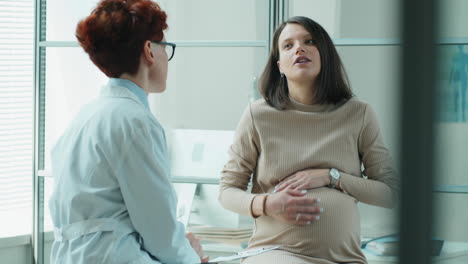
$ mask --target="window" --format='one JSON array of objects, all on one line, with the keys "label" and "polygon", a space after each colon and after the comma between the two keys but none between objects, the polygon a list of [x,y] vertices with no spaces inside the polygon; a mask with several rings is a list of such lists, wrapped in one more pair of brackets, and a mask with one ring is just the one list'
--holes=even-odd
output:
[{"label": "window", "polygon": [[[438,80],[436,94],[436,102],[439,107],[435,129],[436,133],[435,152],[435,159],[437,167],[434,177],[437,192],[433,194],[434,206],[434,236],[458,243],[468,244],[468,229],[466,225],[468,221],[468,211],[459,208],[465,208],[468,201],[468,171],[466,164],[468,153],[468,99],[468,87],[467,81],[468,75],[468,30],[465,26],[468,22],[464,10],[468,9],[468,2],[461,0],[453,0],[451,1],[443,1],[440,17],[441,24],[440,29],[440,37],[452,43],[448,45],[439,45],[440,56],[438,68]],[[468,257],[463,257],[463,263],[468,262]]]},{"label": "window", "polygon": [[0,237],[31,233],[32,221],[32,202],[33,143],[34,132],[33,125],[34,115],[33,111],[34,93],[33,79],[34,73],[34,0],[0,0],[0,218],[2,222],[0,226]]},{"label": "window", "polygon": [[[166,93],[150,96],[150,108],[165,127],[170,148],[174,134],[181,135],[181,131],[198,133],[202,130],[217,131],[234,130],[241,113],[249,101],[257,98],[256,81],[265,64],[269,49],[272,25],[278,18],[299,15],[311,17],[325,27],[333,39],[345,66],[354,92],[362,99],[371,103],[377,114],[385,141],[398,167],[400,149],[401,69],[400,24],[402,20],[400,5],[403,1],[373,0],[225,0],[159,0],[158,2],[169,15],[166,39],[179,45],[175,56],[169,64],[169,73]],[[41,8],[40,25],[40,86],[36,87],[43,101],[40,107],[43,118],[39,127],[45,131],[40,137],[39,170],[48,169],[50,148],[82,105],[97,94],[99,86],[105,84],[107,79],[90,61],[75,41],[74,32],[76,23],[90,12],[97,0],[70,1],[56,0],[36,0]],[[442,29],[440,36],[442,59],[440,63],[438,97],[440,108],[436,127],[438,131],[436,160],[438,166],[434,196],[437,213],[434,235],[447,241],[467,243],[468,229],[464,227],[468,220],[468,214],[463,210],[468,200],[468,183],[466,173],[467,121],[463,120],[463,113],[468,120],[468,108],[462,109],[463,102],[468,99],[458,78],[458,96],[450,81],[450,74],[457,52],[468,53],[468,17],[464,13],[468,6],[465,0],[441,1]],[[27,89],[32,83],[32,41],[13,46],[8,42],[13,32],[22,32],[1,26],[0,34],[0,136],[0,171],[0,208],[5,205],[3,197],[12,193],[3,170],[13,175],[4,164],[15,159],[10,145],[31,146],[32,138],[12,140],[12,135],[19,138],[23,135],[17,132],[32,128],[32,109],[15,110],[23,104],[14,103],[14,115],[23,114],[31,118],[12,132],[10,99],[13,94],[22,100],[32,99],[32,91]],[[204,179],[201,173],[196,175],[174,175],[173,182],[197,183],[190,221],[198,224],[221,223],[222,220],[205,217],[214,214],[199,210],[217,210],[215,179]],[[372,237],[398,232],[397,209],[391,210],[360,204],[362,235]],[[10,23],[13,18],[22,21],[26,9],[32,14],[32,0],[0,0],[0,23]],[[45,224],[45,230],[52,230],[47,204],[54,176],[39,172],[44,188],[39,194],[40,204],[45,202],[45,212],[36,219],[39,225]],[[31,183],[31,166],[22,155],[17,157],[26,163],[24,173],[13,179],[27,179],[16,189]],[[2,56],[14,56],[25,60],[22,66],[15,60],[5,64]],[[204,149],[195,143],[191,153],[193,158]],[[33,150],[26,147],[20,151],[30,160]],[[22,10],[19,15],[10,15],[13,5]],[[24,204],[30,203],[31,194],[24,192]],[[43,253],[43,242],[34,245]],[[243,219],[234,219],[230,224],[240,223]],[[74,69],[67,67],[70,61],[74,62]],[[23,27],[30,29],[34,24],[31,17],[30,25]],[[10,81],[23,76],[25,81]],[[226,219],[232,220],[233,216],[226,214]],[[13,25],[22,28],[22,22]],[[7,85],[22,85],[18,89],[12,86]],[[17,123],[23,118],[14,118]],[[24,40],[26,35],[16,38]],[[466,243],[458,246],[466,248]]]}]

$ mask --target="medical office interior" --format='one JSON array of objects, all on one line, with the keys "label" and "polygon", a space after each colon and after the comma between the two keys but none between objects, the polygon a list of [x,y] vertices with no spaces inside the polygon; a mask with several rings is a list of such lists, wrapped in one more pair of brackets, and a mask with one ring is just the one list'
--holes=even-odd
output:
[{"label": "medical office interior", "polygon": [[[217,202],[218,182],[237,123],[245,107],[260,96],[257,90],[257,82],[268,57],[271,30],[275,25],[272,3],[281,3],[282,7],[275,17],[308,16],[323,25],[333,39],[347,71],[353,91],[359,98],[370,103],[376,111],[384,138],[397,166],[399,162],[400,140],[401,24],[400,1],[393,0],[156,0],[168,14],[168,28],[166,39],[177,44],[174,59],[170,61],[166,93],[149,96],[151,110],[165,128],[171,156],[172,181],[178,193],[178,218],[191,230],[202,237],[205,250],[209,256],[228,255],[245,247],[252,229],[252,220],[224,210]],[[49,151],[81,106],[96,96],[108,79],[91,62],[77,43],[74,34],[76,23],[88,14],[97,0],[0,0],[0,263],[49,263],[49,253],[53,235],[47,201],[52,189],[54,176],[50,168]],[[434,258],[434,263],[468,263],[468,170],[466,164],[468,153],[468,110],[467,101],[468,55],[468,0],[446,0],[441,2],[439,48],[441,57],[438,67],[437,100],[439,107],[435,127],[437,132],[435,185],[433,194],[435,228],[432,235],[445,241],[440,256]],[[398,233],[398,209],[384,209],[359,203],[363,239]],[[370,263],[398,263],[396,256],[375,256],[366,253]]]}]

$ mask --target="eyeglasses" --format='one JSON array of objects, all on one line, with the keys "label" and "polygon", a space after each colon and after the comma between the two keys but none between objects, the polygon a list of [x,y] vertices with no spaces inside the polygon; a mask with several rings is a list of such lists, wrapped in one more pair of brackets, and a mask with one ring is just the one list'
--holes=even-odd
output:
[{"label": "eyeglasses", "polygon": [[165,49],[168,56],[168,61],[169,61],[173,58],[175,51],[176,45],[177,44],[168,42],[160,41],[150,41],[153,43],[158,44],[165,45]]}]

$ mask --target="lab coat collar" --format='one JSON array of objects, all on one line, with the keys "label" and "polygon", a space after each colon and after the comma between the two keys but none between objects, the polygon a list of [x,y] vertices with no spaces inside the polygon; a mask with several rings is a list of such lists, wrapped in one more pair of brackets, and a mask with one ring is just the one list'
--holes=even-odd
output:
[{"label": "lab coat collar", "polygon": [[145,92],[142,88],[130,80],[117,78],[110,78],[108,84],[101,90],[101,95],[106,96],[126,97],[131,99],[139,103],[144,105],[146,109],[150,110],[149,107],[147,94]]}]

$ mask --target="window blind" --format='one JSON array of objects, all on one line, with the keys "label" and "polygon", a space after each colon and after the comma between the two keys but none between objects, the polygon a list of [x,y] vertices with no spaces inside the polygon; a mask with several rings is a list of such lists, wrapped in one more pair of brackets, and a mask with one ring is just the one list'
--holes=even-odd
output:
[{"label": "window blind", "polygon": [[33,148],[34,114],[33,110],[34,90],[34,0],[0,0],[0,220],[0,237],[31,232],[32,222],[32,196]]}]

